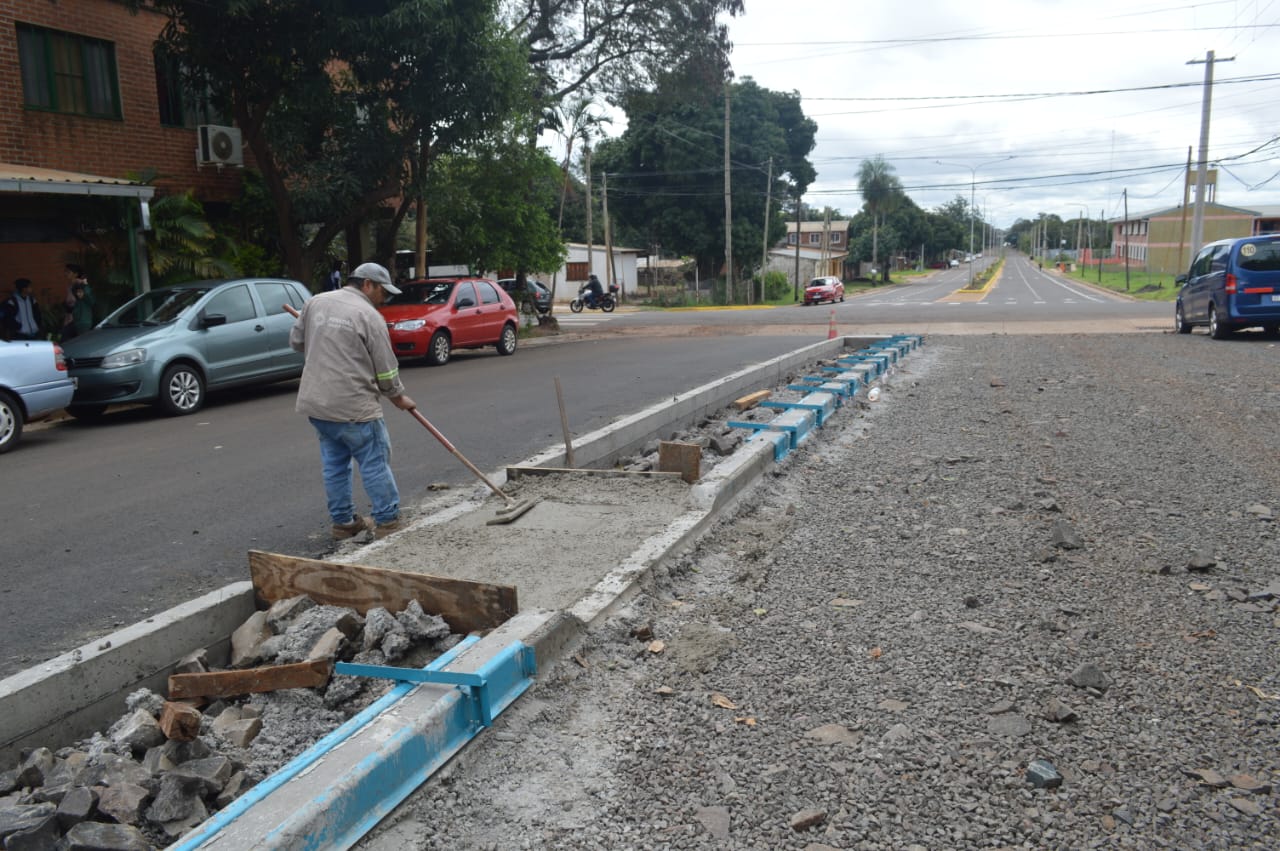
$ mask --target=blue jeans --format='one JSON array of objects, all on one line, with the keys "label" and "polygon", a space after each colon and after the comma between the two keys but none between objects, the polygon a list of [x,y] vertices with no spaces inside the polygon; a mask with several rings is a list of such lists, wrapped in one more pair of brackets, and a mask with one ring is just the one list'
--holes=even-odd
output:
[{"label": "blue jeans", "polygon": [[352,492],[352,459],[358,465],[364,489],[372,505],[372,515],[376,522],[385,524],[399,517],[399,493],[390,467],[391,447],[385,424],[382,418],[366,422],[338,422],[322,420],[312,417],[310,421],[319,437],[327,505],[333,524],[349,524],[355,515]]}]

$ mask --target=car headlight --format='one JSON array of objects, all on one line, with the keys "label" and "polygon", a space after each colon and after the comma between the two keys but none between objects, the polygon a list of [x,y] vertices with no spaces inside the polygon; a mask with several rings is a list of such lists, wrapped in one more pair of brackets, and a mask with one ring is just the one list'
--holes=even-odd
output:
[{"label": "car headlight", "polygon": [[145,349],[141,348],[135,348],[112,354],[103,358],[101,365],[103,369],[119,368],[143,363],[145,359]]},{"label": "car headlight", "polygon": [[418,331],[426,325],[426,320],[422,319],[413,319],[411,320],[403,320],[395,322],[392,326],[393,330],[404,331]]}]

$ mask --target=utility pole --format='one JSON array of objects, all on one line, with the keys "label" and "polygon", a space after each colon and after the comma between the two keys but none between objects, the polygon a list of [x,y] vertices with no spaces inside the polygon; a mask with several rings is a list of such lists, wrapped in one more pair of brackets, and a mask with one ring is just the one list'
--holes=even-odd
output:
[{"label": "utility pole", "polygon": [[584,139],[586,206],[587,269],[588,280],[593,270],[593,228],[592,195],[591,158],[591,149],[589,140]]},{"label": "utility pole", "polygon": [[[768,167],[768,176],[766,186],[766,199],[764,211],[764,225],[762,257],[762,263],[760,275],[761,287],[761,300],[765,300],[765,276],[768,263],[768,254],[769,242],[768,237],[771,201],[772,174],[773,158],[770,156]],[[748,304],[752,303],[753,292],[749,289],[748,296]]]},{"label": "utility pole", "polygon": [[795,218],[796,232],[794,276],[793,283],[793,301],[799,302],[800,258],[800,252],[801,228],[803,204],[800,195],[796,195],[796,214]]},{"label": "utility pole", "polygon": [[[1102,281],[1102,273],[1103,259],[1099,251],[1098,260],[1097,280],[1100,285]],[[1100,209],[1100,221],[1106,226],[1105,208]]]},{"label": "utility pole", "polygon": [[[1201,125],[1197,166],[1196,203],[1193,218],[1190,256],[1195,257],[1202,246],[1208,150],[1214,63],[1234,61],[1234,57],[1219,59],[1215,59],[1214,51],[1208,51],[1202,63],[1206,65],[1202,105]],[[1191,60],[1185,64],[1201,64],[1201,60]]]},{"label": "utility pole", "polygon": [[1190,264],[1183,261],[1183,251],[1187,239],[1186,222],[1189,199],[1191,167],[1192,146],[1188,146],[1187,163],[1184,175],[1184,188],[1179,236],[1178,253],[1175,268],[1177,270],[1186,270]]},{"label": "utility pole", "polygon": [[1130,288],[1129,249],[1129,238],[1130,224],[1128,220],[1127,195],[1127,188],[1123,190],[1124,210],[1124,216],[1123,225],[1125,233],[1124,246],[1124,263],[1125,271],[1126,293]]},{"label": "utility pole", "polygon": [[604,235],[607,265],[606,266],[606,286],[610,293],[616,280],[616,271],[614,267],[614,261],[612,247],[610,221],[607,203],[607,171],[602,176],[602,213],[604,221]]},{"label": "utility pole", "polygon": [[731,175],[730,162],[730,93],[729,82],[725,81],[724,93],[724,175],[725,227],[725,260],[726,282],[726,303],[733,303],[732,235]]}]

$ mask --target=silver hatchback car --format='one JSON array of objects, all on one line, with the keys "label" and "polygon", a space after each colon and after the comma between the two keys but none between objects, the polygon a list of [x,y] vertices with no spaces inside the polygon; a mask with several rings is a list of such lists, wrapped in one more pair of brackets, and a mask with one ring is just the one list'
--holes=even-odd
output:
[{"label": "silver hatchback car", "polygon": [[283,305],[300,309],[311,294],[304,285],[294,280],[249,278],[223,281],[198,281],[152,290],[129,301],[89,331],[68,341],[64,347],[68,367],[78,386],[68,411],[79,418],[95,418],[111,404],[154,402],[164,413],[175,416],[196,413],[204,404],[208,390],[274,382],[297,377],[302,373],[303,356],[290,348],[288,339],[293,320]]}]

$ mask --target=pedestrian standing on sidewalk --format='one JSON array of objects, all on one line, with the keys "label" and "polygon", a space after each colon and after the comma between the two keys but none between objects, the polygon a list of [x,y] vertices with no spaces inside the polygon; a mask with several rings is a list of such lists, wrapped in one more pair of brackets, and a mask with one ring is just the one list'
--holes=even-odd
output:
[{"label": "pedestrian standing on sidewalk", "polygon": [[30,293],[31,281],[26,278],[17,278],[14,283],[14,290],[10,297],[0,304],[0,338],[16,340],[39,340],[42,335],[42,319],[39,305]]},{"label": "pedestrian standing on sidewalk", "polygon": [[[319,294],[307,301],[291,330],[290,346],[304,355],[305,361],[296,404],[297,413],[307,415],[319,438],[324,484],[334,540],[348,539],[370,528],[378,539],[400,527],[399,494],[390,465],[391,448],[380,398],[386,396],[397,409],[410,410],[416,407],[402,383],[385,321],[377,309],[388,295],[399,295],[386,268],[376,263],[363,263],[351,271],[344,288]],[[372,506],[372,520],[363,519],[354,509],[352,489],[352,460],[359,466],[363,486]]]}]

